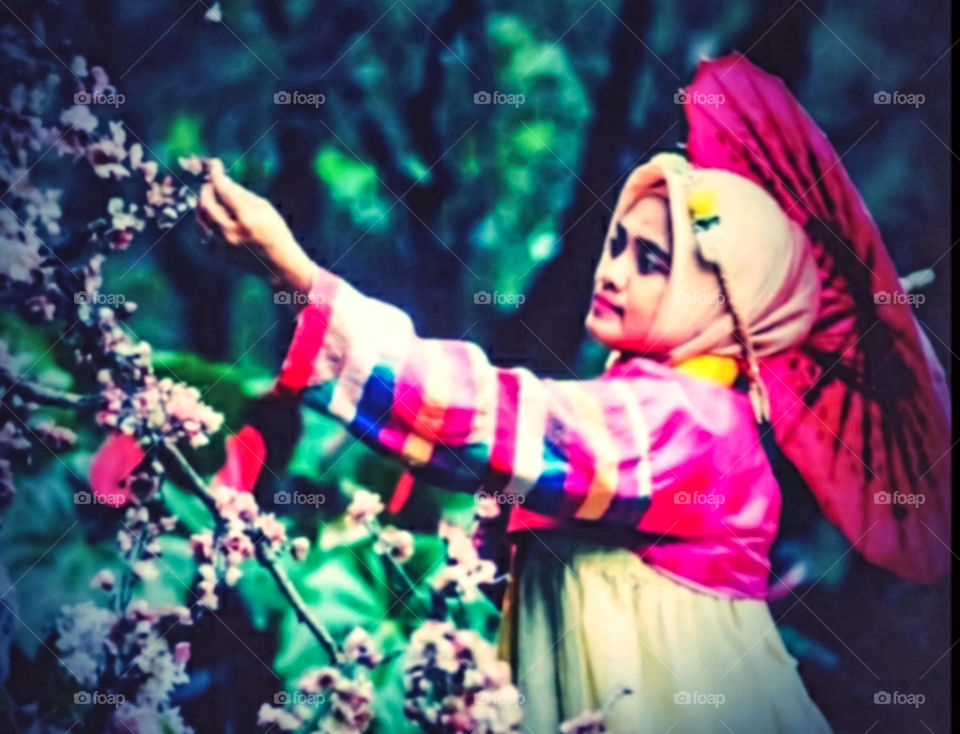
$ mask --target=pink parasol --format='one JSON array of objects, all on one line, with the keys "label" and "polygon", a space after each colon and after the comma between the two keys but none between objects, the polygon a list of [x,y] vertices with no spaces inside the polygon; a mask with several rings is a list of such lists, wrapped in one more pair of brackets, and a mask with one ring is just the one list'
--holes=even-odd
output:
[{"label": "pink parasol", "polygon": [[948,570],[950,555],[950,450],[949,397],[943,371],[903,289],[877,227],[829,141],[780,80],[760,70],[739,53],[701,63],[688,91],[689,157],[694,166],[730,170],[765,186],[791,218],[803,227],[815,254],[822,285],[817,321],[805,342],[796,349],[760,359],[760,375],[770,395],[772,428],[778,444],[809,485],[824,512],[868,560],[909,579],[932,584]]}]

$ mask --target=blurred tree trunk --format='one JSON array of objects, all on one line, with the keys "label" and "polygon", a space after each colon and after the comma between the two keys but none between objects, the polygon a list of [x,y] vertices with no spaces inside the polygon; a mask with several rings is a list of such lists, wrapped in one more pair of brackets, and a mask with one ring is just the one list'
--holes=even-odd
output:
[{"label": "blurred tree trunk", "polygon": [[[618,175],[618,152],[629,131],[629,109],[641,56],[646,52],[637,38],[642,36],[651,18],[650,3],[624,0],[618,10],[619,22],[614,20],[606,46],[609,50],[606,77],[594,90],[591,101],[594,117],[590,123],[575,195],[563,218],[562,229],[564,233],[558,254],[542,268],[523,305],[495,334],[490,347],[491,357],[499,363],[522,364],[541,372],[569,377],[584,333],[582,323],[592,290],[593,268],[600,251],[610,212],[595,196],[607,190]],[[618,192],[615,187],[604,198],[611,208]]]}]

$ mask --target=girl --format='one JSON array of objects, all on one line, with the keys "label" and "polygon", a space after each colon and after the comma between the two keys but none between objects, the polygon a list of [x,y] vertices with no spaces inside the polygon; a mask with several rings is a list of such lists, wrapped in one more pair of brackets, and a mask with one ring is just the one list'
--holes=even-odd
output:
[{"label": "girl", "polygon": [[[782,86],[737,55],[702,65],[691,89],[689,160],[662,153],[631,173],[616,205],[597,269],[586,329],[613,352],[606,371],[598,379],[541,380],[525,369],[497,369],[474,344],[418,337],[404,312],[358,292],[344,280],[309,261],[272,205],[235,183],[216,161],[198,204],[201,221],[233,244],[251,248],[284,290],[308,293],[276,390],[309,397],[365,441],[396,456],[427,482],[454,489],[506,493],[517,502],[508,522],[513,554],[501,639],[525,697],[524,722],[533,733],[554,732],[571,716],[604,706],[608,732],[826,732],[830,727],[806,692],[767,607],[769,551],[777,531],[781,500],[774,468],[792,460],[826,511],[867,558],[916,580],[933,581],[946,566],[944,511],[949,478],[936,466],[947,435],[943,376],[910,312],[882,310],[874,297],[873,326],[864,323],[864,292],[897,291],[895,275],[874,227],[832,150]],[[883,360],[901,376],[886,382],[861,358],[874,328],[887,338]],[[701,109],[696,94],[730,92],[739,93],[734,108]],[[840,255],[842,245],[868,264],[866,274]],[[897,501],[897,492],[925,493],[927,502]],[[806,151],[806,158],[782,154],[792,146]]]}]

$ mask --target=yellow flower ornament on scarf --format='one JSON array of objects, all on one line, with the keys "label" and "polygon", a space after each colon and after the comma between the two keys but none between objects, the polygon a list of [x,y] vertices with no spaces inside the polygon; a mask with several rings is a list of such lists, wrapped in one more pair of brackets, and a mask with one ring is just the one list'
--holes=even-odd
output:
[{"label": "yellow flower ornament on scarf", "polygon": [[721,221],[717,211],[717,198],[714,190],[703,188],[690,191],[687,202],[694,231],[699,232],[705,231]]}]

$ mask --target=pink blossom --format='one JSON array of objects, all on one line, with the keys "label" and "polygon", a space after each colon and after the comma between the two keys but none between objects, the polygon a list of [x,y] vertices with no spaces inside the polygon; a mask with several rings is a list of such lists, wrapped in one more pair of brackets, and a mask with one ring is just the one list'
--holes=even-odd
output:
[{"label": "pink blossom", "polygon": [[145,581],[149,581],[156,580],[159,576],[159,571],[155,563],[151,560],[140,560],[132,564],[132,569],[137,576]]},{"label": "pink blossom", "polygon": [[372,637],[363,629],[357,626],[347,637],[344,642],[344,654],[347,660],[371,668],[376,667],[382,660],[382,655]]},{"label": "pink blossom", "polygon": [[162,181],[152,180],[151,184],[146,193],[147,210],[149,214],[153,215],[156,209],[168,205],[174,204],[175,200],[173,197],[175,189],[172,177],[168,175]]},{"label": "pink blossom", "polygon": [[186,663],[190,661],[190,642],[178,642],[173,648],[173,659],[180,663]]},{"label": "pink blossom", "polygon": [[190,546],[196,560],[201,561],[208,561],[212,560],[213,546],[213,536],[212,531],[202,531],[204,532],[192,535],[190,539]]},{"label": "pink blossom", "polygon": [[111,93],[115,91],[115,87],[109,84],[109,79],[105,70],[100,66],[93,66],[90,72],[94,80],[92,92],[95,95],[107,93]]},{"label": "pink blossom", "polygon": [[98,124],[98,120],[94,114],[90,111],[90,105],[77,104],[61,113],[59,119],[62,124],[67,127],[90,134],[95,130]]},{"label": "pink blossom", "polygon": [[210,564],[201,564],[198,568],[198,573],[200,577],[198,584],[198,588],[200,592],[199,604],[211,610],[216,610],[219,605],[219,600],[216,593],[217,581],[214,567]]},{"label": "pink blossom", "polygon": [[158,169],[158,163],[155,161],[149,161],[144,159],[142,146],[139,142],[132,145],[129,150],[129,155],[130,165],[132,169],[141,173],[146,183],[153,183],[156,177]]},{"label": "pink blossom", "polygon": [[127,156],[127,152],[124,147],[126,134],[121,123],[110,122],[111,137],[103,138],[89,146],[87,153],[95,174],[101,178],[108,178],[121,179],[131,174],[121,163]]},{"label": "pink blossom", "polygon": [[309,552],[310,546],[310,541],[304,537],[299,537],[292,540],[290,548],[291,555],[295,561],[301,561],[305,560]]},{"label": "pink blossom", "polygon": [[33,229],[22,224],[12,210],[6,207],[0,209],[0,283],[4,278],[15,281],[30,283],[35,272],[45,262],[40,250],[42,244]]},{"label": "pink blossom", "polygon": [[304,722],[296,715],[292,712],[280,707],[276,707],[265,703],[259,708],[257,722],[260,727],[276,727],[283,731],[296,731]]},{"label": "pink blossom", "polygon": [[92,579],[90,584],[91,588],[98,588],[106,591],[110,591],[114,588],[116,581],[114,573],[108,569],[103,569],[96,574]]},{"label": "pink blossom", "polygon": [[376,517],[384,509],[384,505],[379,496],[376,494],[364,489],[357,489],[354,494],[351,503],[348,507],[346,513],[348,522],[357,525],[365,525]]},{"label": "pink blossom", "polygon": [[297,683],[297,688],[305,693],[320,693],[329,689],[338,684],[342,677],[341,673],[335,668],[327,666],[321,668],[313,669],[308,671],[301,676]]},{"label": "pink blossom", "polygon": [[413,556],[414,548],[413,534],[392,526],[386,526],[377,535],[377,539],[374,545],[375,552],[388,555],[399,563],[405,563]]},{"label": "pink blossom", "polygon": [[510,681],[510,670],[506,663],[497,659],[492,647],[473,631],[455,629],[449,622],[429,621],[415,631],[411,638],[405,663],[406,715],[426,730],[439,730],[455,732],[485,732],[495,734],[519,731],[522,724],[520,705],[522,698]]}]

